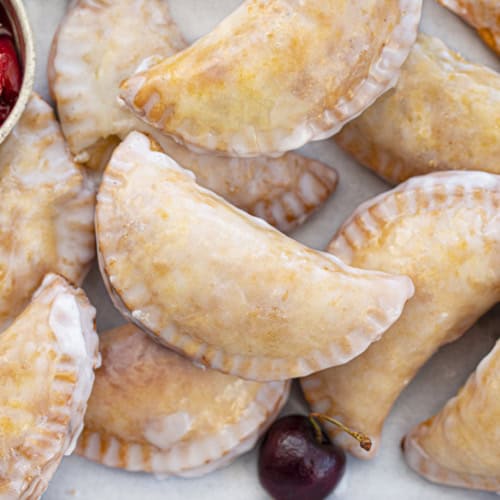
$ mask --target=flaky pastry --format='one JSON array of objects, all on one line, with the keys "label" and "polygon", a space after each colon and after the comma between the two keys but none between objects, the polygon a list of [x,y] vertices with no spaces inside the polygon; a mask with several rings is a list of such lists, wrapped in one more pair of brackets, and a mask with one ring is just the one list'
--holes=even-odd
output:
[{"label": "flaky pastry", "polygon": [[256,441],[276,417],[287,400],[290,382],[273,382],[261,383],[248,381],[195,365],[177,354],[160,346],[135,326],[128,324],[101,335],[102,366],[96,373],[96,378],[85,419],[85,427],[76,450],[83,456],[108,466],[152,473],[160,477],[173,475],[187,477],[200,476],[226,465],[255,446]]},{"label": "flaky pastry", "polygon": [[75,164],[67,148],[52,109],[37,95],[33,94],[19,122],[7,139],[0,146],[0,331],[8,325],[25,307],[46,273],[53,272],[62,275],[75,284],[81,283],[95,254],[94,224],[95,190],[82,168]]},{"label": "flaky pastry", "polygon": [[390,91],[358,118],[346,126],[335,138],[338,144],[354,156],[357,161],[366,166],[391,183],[397,184],[413,176],[445,170],[480,170],[500,175],[500,129],[498,120],[500,115],[500,75],[487,67],[469,62],[447,47],[439,39],[420,34],[402,70],[400,79],[395,89]]},{"label": "flaky pastry", "polygon": [[464,20],[476,29],[482,40],[500,56],[500,3],[496,0],[438,0],[441,4],[457,14]]},{"label": "flaky pastry", "polygon": [[115,151],[105,172],[98,196],[96,223],[100,267],[115,304],[126,316],[161,342],[206,365],[241,377],[259,380],[277,380],[286,379],[345,362],[359,354],[381,335],[400,315],[405,302],[413,293],[413,286],[409,278],[350,268],[331,255],[312,250],[285,236],[260,219],[250,216],[196,183],[192,173],[180,167],[147,137],[134,131]]},{"label": "flaky pastry", "polygon": [[415,178],[363,204],[340,230],[329,246],[329,250],[349,265],[409,275],[415,283],[415,295],[408,302],[400,318],[384,335],[381,340],[370,346],[367,351],[347,364],[315,374],[301,381],[304,393],[314,411],[325,413],[370,436],[373,446],[369,454],[330,428],[331,436],[339,440],[341,445],[360,458],[372,458],[379,448],[384,421],[395,400],[421,367],[441,345],[455,340],[477,321],[479,317],[500,300],[500,176],[479,172],[443,172]]},{"label": "flaky pastry", "polygon": [[498,445],[500,438],[500,340],[489,355],[483,360],[456,397],[452,398],[437,415],[422,423],[414,429],[406,436],[403,445],[406,460],[413,469],[430,481],[458,487],[492,491],[500,493],[500,451]]},{"label": "flaky pastry", "polygon": [[146,122],[191,147],[236,156],[278,155],[300,147],[309,141],[324,139],[339,131],[344,124],[353,119],[396,83],[400,69],[415,39],[421,12],[421,0],[247,0],[211,32],[180,53],[153,65],[145,63],[144,70],[132,76],[122,84],[121,97]]},{"label": "flaky pastry", "polygon": [[152,134],[167,153],[179,164],[195,173],[200,184],[216,192],[232,203],[252,214],[263,218],[283,231],[289,231],[302,222],[320,206],[336,189],[337,173],[327,165],[295,153],[290,153],[275,159],[260,157],[254,159],[226,158],[194,153],[161,134],[135,117],[129,109],[118,103],[119,83],[132,73],[144,58],[171,56],[187,46],[178,28],[171,18],[166,0],[79,0],[72,5],[61,23],[53,42],[49,66],[49,77],[52,94],[57,104],[63,130],[72,151],[80,162],[91,168],[102,170],[108,162],[114,147],[134,129]]},{"label": "flaky pastry", "polygon": [[34,500],[40,498],[64,455],[71,454],[83,426],[83,418],[94,379],[93,369],[99,365],[98,339],[94,326],[95,311],[82,291],[73,288],[61,277],[51,274],[46,277],[27,308],[0,336],[0,436],[0,498]]}]

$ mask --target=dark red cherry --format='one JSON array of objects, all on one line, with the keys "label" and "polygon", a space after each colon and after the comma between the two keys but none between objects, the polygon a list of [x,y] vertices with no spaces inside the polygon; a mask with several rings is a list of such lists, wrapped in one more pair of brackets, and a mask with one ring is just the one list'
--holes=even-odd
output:
[{"label": "dark red cherry", "polygon": [[261,445],[259,461],[259,475],[261,484],[275,500],[321,500],[328,496],[335,488],[344,474],[346,461],[346,457],[343,450],[329,440],[316,424],[316,428],[308,417],[298,415],[294,415],[279,419],[270,428]]},{"label": "dark red cherry", "polygon": [[0,122],[4,121],[10,112],[16,101],[19,94],[22,81],[22,76],[19,62],[15,47],[11,37],[4,34],[0,36]]}]

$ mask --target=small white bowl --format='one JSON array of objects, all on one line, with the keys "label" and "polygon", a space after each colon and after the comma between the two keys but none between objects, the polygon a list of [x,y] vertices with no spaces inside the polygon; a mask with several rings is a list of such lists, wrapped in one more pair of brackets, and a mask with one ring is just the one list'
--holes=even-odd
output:
[{"label": "small white bowl", "polygon": [[19,95],[17,101],[6,120],[0,127],[0,143],[2,143],[17,123],[23,112],[31,95],[34,81],[35,71],[35,52],[32,31],[24,5],[22,0],[0,0],[0,6],[4,8],[11,22],[15,44],[20,58],[20,62],[23,72],[23,79]]}]

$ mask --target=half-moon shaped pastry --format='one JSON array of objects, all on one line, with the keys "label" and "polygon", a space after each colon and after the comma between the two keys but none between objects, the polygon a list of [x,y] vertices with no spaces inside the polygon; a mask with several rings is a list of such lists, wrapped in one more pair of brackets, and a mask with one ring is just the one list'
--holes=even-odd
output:
[{"label": "half-moon shaped pastry", "polygon": [[167,0],[122,0],[118,2],[111,0],[77,0],[70,5],[53,40],[48,67],[48,74],[52,96],[56,102],[62,128],[72,153],[83,163],[87,162],[96,144],[114,136],[122,139],[132,130],[146,129],[145,125],[123,106],[117,102],[120,82],[125,76],[136,69],[143,59],[151,56],[168,57],[183,49],[187,45],[170,14]]},{"label": "half-moon shaped pastry", "polygon": [[72,288],[63,278],[52,274],[46,277],[27,308],[0,337],[0,381],[0,497],[8,499],[38,499],[46,489],[63,456],[71,453],[83,426],[83,418],[94,379],[93,369],[99,365],[98,338],[94,328],[95,309],[91,306],[83,291]]},{"label": "half-moon shaped pastry", "polygon": [[421,0],[301,0],[247,0],[210,33],[182,52],[136,74],[123,83],[121,95],[129,106],[146,122],[189,146],[236,156],[278,155],[300,147],[309,141],[324,139],[336,133],[344,124],[353,119],[396,83],[400,69],[415,39],[421,12]]},{"label": "half-moon shaped pastry", "polygon": [[346,126],[335,138],[338,144],[354,156],[357,161],[366,166],[391,183],[397,184],[413,176],[444,170],[479,170],[500,174],[500,128],[498,124],[500,113],[500,75],[487,67],[468,62],[449,49],[438,39],[420,34],[402,70],[400,79],[395,89],[390,91],[358,118]]},{"label": "half-moon shaped pastry", "polygon": [[345,362],[361,353],[398,318],[406,301],[413,293],[413,285],[408,278],[350,268],[331,255],[312,250],[285,236],[264,222],[237,209],[213,193],[197,185],[191,172],[183,169],[156,148],[149,138],[133,131],[115,151],[105,172],[98,196],[96,226],[101,270],[115,304],[125,316],[166,345],[203,364],[241,377],[258,380],[278,380],[287,379]]},{"label": "half-moon shaped pastry", "polygon": [[325,164],[310,158],[294,153],[288,153],[278,158],[267,158],[262,156],[248,159],[240,158],[217,157],[212,155],[194,153],[166,137],[160,137],[156,134],[162,149],[181,166],[190,170],[195,174],[197,183],[218,194],[231,203],[251,214],[263,219],[283,232],[289,232],[301,224],[327,200],[337,187],[338,175],[336,171]]},{"label": "half-moon shaped pastry", "polygon": [[496,0],[438,0],[441,4],[457,14],[465,21],[478,30],[478,33],[485,43],[495,51],[500,56],[500,3]]},{"label": "half-moon shaped pastry", "polygon": [[447,403],[440,413],[416,427],[406,437],[403,444],[405,457],[410,467],[430,481],[458,487],[500,492],[500,450],[498,444],[500,440],[500,340],[494,349],[479,365],[477,369],[457,395]]},{"label": "half-moon shaped pastry", "polygon": [[49,64],[49,77],[53,96],[57,104],[63,130],[72,151],[86,166],[103,170],[115,146],[133,130],[140,130],[155,135],[164,150],[182,166],[194,172],[200,184],[216,192],[232,203],[252,214],[263,218],[283,231],[289,231],[302,222],[322,204],[334,192],[337,182],[337,173],[326,165],[300,155],[291,153],[275,159],[261,157],[253,159],[226,158],[197,154],[177,144],[140,120],[126,107],[118,103],[119,83],[134,71],[142,59],[149,57],[168,57],[187,46],[171,17],[166,0],[136,0],[106,1],[80,0],[72,6],[63,20],[54,39]]},{"label": "half-moon shaped pastry", "polygon": [[78,443],[77,452],[90,459],[109,466],[135,471],[149,472],[161,477],[173,475],[187,477],[203,475],[228,464],[240,455],[253,448],[257,440],[277,416],[287,400],[290,382],[273,382],[261,383],[248,381],[195,365],[177,354],[160,346],[139,329],[129,324],[108,332],[101,336],[102,366],[96,373],[96,379],[85,418],[85,428]]},{"label": "half-moon shaped pastry", "polygon": [[82,169],[75,164],[67,148],[52,110],[38,95],[33,95],[20,121],[8,138],[0,146],[0,332],[23,310],[46,273],[54,272],[62,275],[78,285],[83,279],[95,254],[94,223],[95,191]]},{"label": "half-moon shaped pastry", "polygon": [[304,393],[313,410],[327,414],[367,434],[373,441],[372,451],[368,453],[346,440],[332,428],[331,436],[340,440],[340,444],[360,458],[372,458],[380,445],[383,423],[395,400],[421,367],[440,346],[458,338],[484,313],[500,300],[500,176],[479,172],[442,172],[412,179],[392,191],[385,193],[362,205],[341,229],[329,246],[329,250],[348,264],[367,269],[380,269],[387,272],[407,274],[415,282],[415,295],[407,304],[400,318],[384,335],[380,341],[371,345],[365,353],[345,365],[318,373],[302,381]]}]

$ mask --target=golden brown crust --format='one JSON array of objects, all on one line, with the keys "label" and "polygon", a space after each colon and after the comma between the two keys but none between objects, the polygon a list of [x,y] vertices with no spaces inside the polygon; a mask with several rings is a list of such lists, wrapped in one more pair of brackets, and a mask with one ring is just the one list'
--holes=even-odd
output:
[{"label": "golden brown crust", "polygon": [[456,397],[452,398],[438,414],[415,428],[406,436],[404,443],[405,458],[412,468],[429,480],[453,486],[500,492],[500,452],[498,447],[500,412],[499,388],[500,384],[500,341],[489,355],[483,360]]},{"label": "golden brown crust", "polygon": [[8,324],[26,305],[46,273],[57,272],[76,284],[81,283],[94,256],[95,246],[93,219],[95,193],[83,170],[75,164],[67,148],[52,110],[39,96],[33,95],[21,119],[12,133],[0,147],[0,264],[0,330]]},{"label": "golden brown crust", "polygon": [[283,232],[290,232],[320,208],[337,188],[338,172],[321,162],[295,153],[287,153],[279,158],[260,157],[247,159],[241,158],[232,159],[195,153],[167,138],[155,135],[165,152],[181,166],[190,170],[195,174],[197,182],[202,186],[220,195],[231,203],[251,214],[263,219]]},{"label": "golden brown crust", "polygon": [[143,58],[169,56],[187,46],[170,15],[167,3],[163,0],[130,0],[95,2],[84,0],[74,4],[61,23],[53,43],[49,65],[49,79],[52,93],[57,104],[64,132],[75,156],[98,176],[104,169],[114,148],[131,130],[141,130],[155,136],[166,152],[184,167],[193,171],[202,185],[216,192],[235,205],[270,222],[282,231],[289,232],[317,210],[335,190],[338,176],[334,170],[322,163],[293,153],[274,159],[261,157],[253,159],[222,158],[194,153],[164,137],[135,117],[132,112],[118,102],[119,83],[134,71]]},{"label": "golden brown crust", "polygon": [[106,171],[99,191],[96,223],[101,268],[115,303],[127,317],[161,341],[190,357],[222,371],[257,380],[282,380],[344,362],[357,355],[382,334],[398,317],[406,300],[414,291],[408,278],[348,268],[329,255],[311,250],[286,237],[267,224],[237,209],[213,193],[197,185],[191,172],[182,169],[167,156],[151,150],[149,138],[133,132],[115,151]]},{"label": "golden brown crust", "polygon": [[42,494],[64,454],[72,451],[72,446],[82,427],[83,417],[93,381],[93,368],[98,365],[97,337],[93,325],[95,311],[82,291],[71,288],[63,278],[49,274],[35,295],[32,302],[8,329],[0,336],[0,354],[2,361],[0,372],[2,383],[0,395],[0,496],[9,498],[36,499]]},{"label": "golden brown crust", "polygon": [[102,367],[96,372],[96,380],[85,419],[85,429],[79,441],[78,452],[91,459],[110,466],[159,474],[190,475],[209,467],[216,468],[227,454],[235,457],[249,448],[282,408],[288,393],[288,383],[261,383],[251,382],[193,365],[190,361],[162,347],[133,325],[125,325],[101,335]]},{"label": "golden brown crust", "polygon": [[395,89],[390,91],[358,118],[347,125],[335,139],[337,143],[363,164],[391,183],[397,184],[413,176],[444,170],[480,170],[496,174],[500,173],[500,131],[497,121],[500,114],[500,76],[489,68],[466,61],[435,38],[420,34],[402,70],[401,77]]},{"label": "golden brown crust", "polygon": [[240,157],[280,154],[297,148],[310,141],[329,137],[370,105],[380,95],[395,84],[400,68],[414,40],[421,9],[420,0],[365,0],[361,1],[307,0],[299,2],[287,0],[247,0],[215,29],[182,52],[129,78],[121,86],[123,99],[143,120],[188,146]]},{"label": "golden brown crust", "polygon": [[477,29],[479,35],[488,46],[500,56],[500,3],[496,0],[437,0],[444,6],[448,8],[457,14],[465,21]]},{"label": "golden brown crust", "polygon": [[445,172],[415,178],[361,206],[340,230],[329,246],[329,250],[349,264],[368,269],[377,269],[410,275],[417,291],[407,304],[400,318],[384,335],[381,340],[371,345],[363,354],[346,364],[313,375],[303,380],[302,385],[306,398],[314,410],[336,417],[350,427],[364,432],[371,437],[374,445],[369,455],[332,428],[328,430],[351,452],[361,458],[372,458],[379,448],[384,421],[398,395],[412,379],[418,370],[440,346],[459,337],[484,313],[500,300],[500,176],[477,172]]}]

